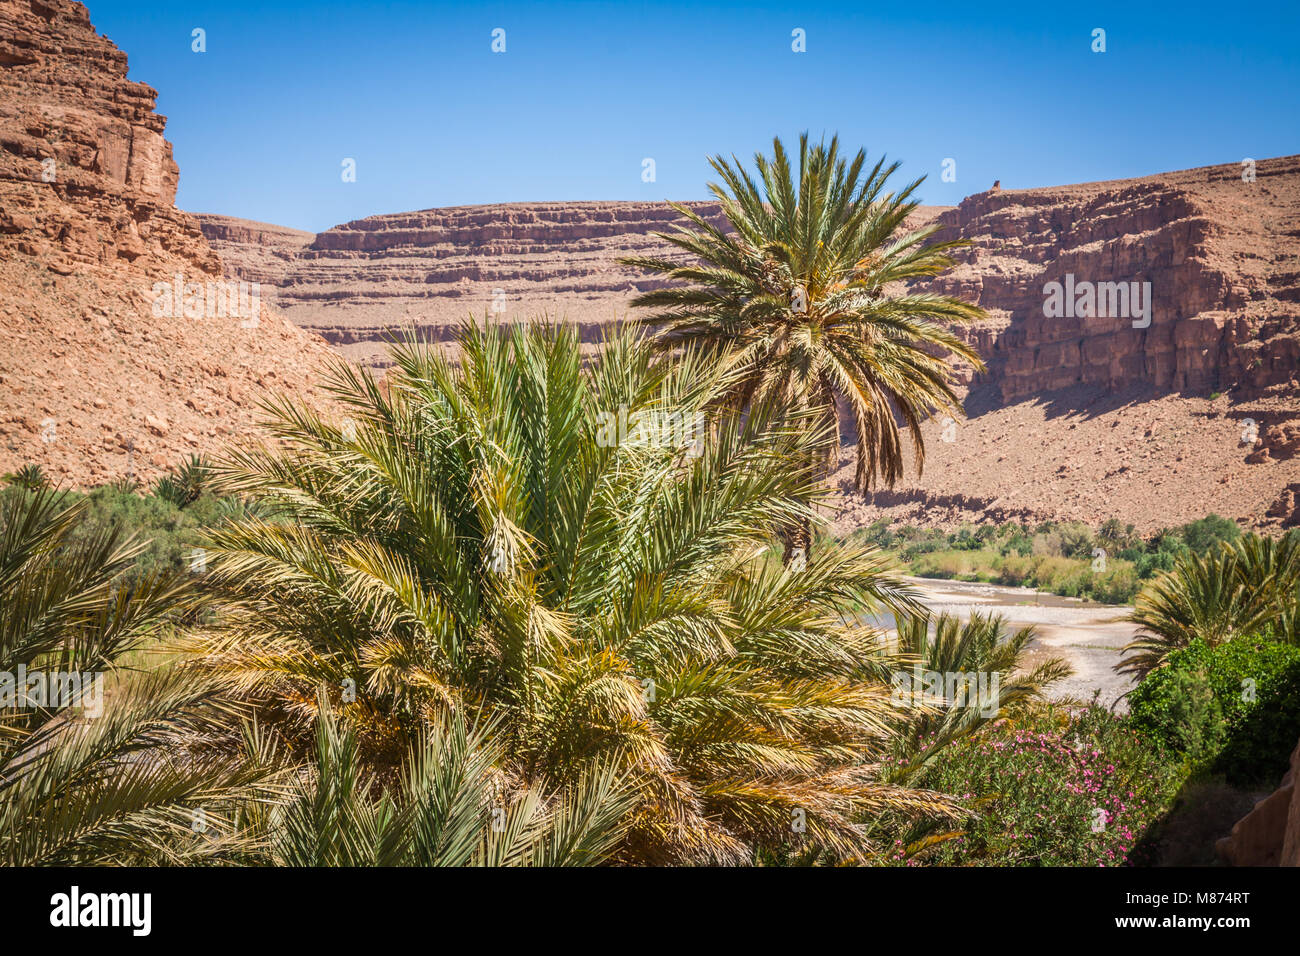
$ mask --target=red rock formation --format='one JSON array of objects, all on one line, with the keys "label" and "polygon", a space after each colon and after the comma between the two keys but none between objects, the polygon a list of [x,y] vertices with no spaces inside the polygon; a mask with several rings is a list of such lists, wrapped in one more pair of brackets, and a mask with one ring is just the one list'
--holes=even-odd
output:
[{"label": "red rock formation", "polygon": [[315,237],[314,233],[224,216],[206,215],[194,218],[200,221],[203,235],[221,257],[228,277],[262,284],[264,298],[271,302],[279,297],[278,284],[284,281],[286,270]]},{"label": "red rock formation", "polygon": [[[480,318],[498,308],[504,318],[549,314],[581,325],[593,340],[602,326],[621,320],[634,293],[663,283],[617,264],[619,256],[675,253],[650,234],[685,220],[662,202],[580,202],[472,206],[375,216],[334,227],[303,245],[262,224],[241,222],[242,234],[227,217],[199,215],[205,234],[221,252],[231,274],[257,278],[273,291],[273,301],[290,319],[318,333],[357,361],[384,362],[389,328],[410,325],[431,339],[446,339],[470,314]],[[717,204],[693,203],[693,207],[711,221],[720,222]]]},{"label": "red rock formation", "polygon": [[[955,208],[923,207],[912,224],[939,223],[974,243],[936,286],[977,302],[989,312],[987,321],[963,331],[990,363],[989,374],[975,384],[958,441],[948,444],[928,425],[926,473],[866,502],[846,492],[837,524],[846,529],[882,516],[923,524],[1020,518],[1101,521],[1114,517],[1145,531],[1186,522],[1215,511],[1256,527],[1286,527],[1300,522],[1300,505],[1288,488],[1300,486],[1300,456],[1294,455],[1300,388],[1300,156],[1258,162],[1255,183],[1242,182],[1236,165],[1210,167],[1135,180],[980,193]],[[662,203],[591,203],[487,205],[373,217],[328,230],[308,242],[253,223],[232,230],[229,220],[203,216],[204,229],[236,274],[259,277],[292,319],[319,332],[354,359],[383,362],[386,329],[408,323],[438,339],[471,313],[482,316],[501,289],[506,317],[550,313],[579,323],[593,340],[601,326],[625,316],[632,295],[658,281],[616,264],[619,255],[672,253],[649,233],[664,230],[676,215]],[[1043,287],[1068,275],[1087,282],[1151,282],[1151,325],[1135,329],[1132,317],[1045,316]],[[1257,424],[1259,442],[1254,448],[1238,440],[1248,417]],[[696,205],[716,222],[716,205]]]},{"label": "red rock formation", "polygon": [[1256,804],[1253,810],[1234,825],[1229,835],[1216,843],[1216,852],[1229,866],[1300,866],[1300,801],[1294,799],[1295,782],[1300,773],[1300,744],[1291,757],[1290,768],[1283,778],[1277,790]]},{"label": "red rock formation", "polygon": [[[1260,161],[1255,183],[1243,182],[1237,165],[1207,167],[1134,180],[979,194],[937,217],[953,234],[974,242],[960,266],[937,282],[938,287],[976,300],[1002,322],[990,341],[986,329],[978,336],[1002,401],[1009,402],[1079,384],[1118,390],[1138,385],[1165,391],[1233,391],[1235,398],[1255,397],[1271,386],[1293,383],[1300,363],[1300,156]],[[1045,285],[1070,275],[1080,282],[1150,282],[1153,299],[1149,328],[1135,327],[1134,317],[1052,316],[1045,314]]]},{"label": "red rock formation", "polygon": [[1258,437],[1254,444],[1254,450],[1245,460],[1253,464],[1266,462],[1270,460],[1288,460],[1300,453],[1300,423],[1287,423],[1269,426],[1262,436]]},{"label": "red rock formation", "polygon": [[130,471],[144,480],[176,464],[186,453],[211,451],[234,435],[248,435],[264,388],[284,388],[311,396],[312,365],[328,353],[323,343],[267,310],[237,317],[222,310],[187,318],[183,309],[160,308],[157,293],[179,277],[199,290],[224,290],[221,263],[191,216],[173,207],[178,173],[151,87],[127,79],[127,57],[92,27],[85,7],[65,0],[0,0],[0,331],[0,473],[34,461],[63,484],[89,485]]},{"label": "red rock formation", "polygon": [[85,7],[75,3],[6,1],[0,4],[0,179],[5,183],[3,231],[14,247],[68,271],[78,265],[115,265],[139,260],[141,266],[184,258],[193,268],[216,275],[221,267],[190,216],[173,208],[179,172],[163,134],[165,118],[153,113],[157,92],[144,84],[126,80],[127,56],[93,30]]}]

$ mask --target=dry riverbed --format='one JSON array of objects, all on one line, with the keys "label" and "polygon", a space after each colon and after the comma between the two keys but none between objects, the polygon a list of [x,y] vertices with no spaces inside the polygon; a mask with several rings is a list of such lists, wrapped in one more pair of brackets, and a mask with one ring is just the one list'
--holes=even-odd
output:
[{"label": "dry riverbed", "polygon": [[[1106,605],[1042,593],[1030,589],[948,580],[907,578],[921,594],[923,602],[937,614],[946,612],[965,620],[974,612],[1002,614],[1011,629],[1035,624],[1037,635],[1030,645],[1029,666],[1051,657],[1062,657],[1072,665],[1075,675],[1052,686],[1048,695],[1054,699],[1074,698],[1087,701],[1099,690],[1099,703],[1125,713],[1128,703],[1120,699],[1134,684],[1131,677],[1114,672],[1124,645],[1136,637],[1137,626],[1122,619],[1131,612],[1132,607]],[[880,624],[892,627],[891,617]]]}]

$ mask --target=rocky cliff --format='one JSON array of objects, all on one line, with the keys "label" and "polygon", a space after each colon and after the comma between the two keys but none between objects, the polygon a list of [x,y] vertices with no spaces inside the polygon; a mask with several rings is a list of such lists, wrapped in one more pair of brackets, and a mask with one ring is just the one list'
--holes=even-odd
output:
[{"label": "rocky cliff", "polygon": [[279,387],[312,397],[312,367],[329,353],[325,344],[259,304],[258,290],[225,280],[220,261],[193,217],[173,207],[179,173],[150,86],[127,79],[127,56],[94,30],[84,6],[62,0],[0,0],[0,330],[0,473],[28,463],[40,464],[55,481],[83,486],[128,473],[147,480],[191,452],[205,452],[250,429],[262,389]]},{"label": "rocky cliff", "polygon": [[[375,216],[334,227],[301,243],[277,227],[200,214],[203,232],[221,253],[231,275],[260,278],[282,311],[301,326],[316,331],[355,360],[383,363],[388,329],[410,325],[430,339],[445,339],[468,315],[532,316],[546,314],[580,324],[593,339],[599,327],[621,319],[634,293],[658,283],[617,264],[619,256],[665,252],[665,245],[651,235],[681,218],[664,203],[620,202],[575,202],[460,207]],[[711,221],[721,222],[717,204],[692,203],[694,209]]]},{"label": "rocky cliff", "polygon": [[[967,396],[968,419],[945,435],[939,423],[928,424],[926,472],[865,501],[845,493],[835,522],[846,529],[883,516],[916,523],[950,525],[963,520],[1064,518],[1096,524],[1112,517],[1147,531],[1217,513],[1257,528],[1300,527],[1300,178],[1300,156],[1258,161],[1250,172],[1240,165],[1206,167],[1134,180],[976,194],[936,216],[946,233],[970,240],[958,266],[934,285],[977,302],[989,311],[989,321],[967,332],[990,366]],[[851,473],[846,466],[837,477],[844,488]]]},{"label": "rocky cliff", "polygon": [[[1214,166],[1125,181],[977,194],[937,216],[947,233],[972,241],[972,247],[959,255],[963,263],[937,284],[978,302],[991,313],[993,324],[977,335],[1003,403],[1082,384],[1118,390],[1143,385],[1161,391],[1209,392],[1234,390],[1240,396],[1257,396],[1270,387],[1294,382],[1300,365],[1300,156],[1258,161],[1248,182],[1240,165]],[[1059,308],[1045,290],[1053,282],[1063,287]]]},{"label": "rocky cliff", "polygon": [[[1002,404],[1077,385],[1202,393],[1233,390],[1251,397],[1294,380],[1300,358],[1300,156],[1258,161],[1248,182],[1237,164],[1209,167],[1132,180],[975,194],[954,208],[924,207],[914,221],[936,223],[973,244],[938,287],[977,301],[991,319],[969,333],[991,364],[989,377]],[[314,236],[211,216],[199,216],[205,233],[221,251],[232,274],[254,276],[275,287],[276,301],[293,320],[343,347],[371,343],[372,349],[351,349],[360,357],[377,357],[385,328],[408,322],[436,335],[471,314],[497,309],[511,316],[551,313],[584,324],[605,324],[625,315],[631,296],[654,281],[616,264],[620,255],[663,252],[666,246],[651,235],[678,217],[663,203],[585,202],[460,207],[372,217],[336,227]],[[1071,300],[1054,314],[1044,289],[1055,281],[1069,291],[1091,287],[1089,302]],[[720,222],[716,204],[693,205],[711,221]]]}]

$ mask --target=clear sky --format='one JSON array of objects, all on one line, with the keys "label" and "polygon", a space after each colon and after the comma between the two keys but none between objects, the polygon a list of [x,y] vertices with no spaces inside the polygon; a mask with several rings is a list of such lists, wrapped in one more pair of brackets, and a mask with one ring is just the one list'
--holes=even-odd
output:
[{"label": "clear sky", "polygon": [[[178,206],[315,230],[368,215],[459,204],[554,200],[704,198],[708,153],[751,155],[781,137],[839,132],[843,144],[902,161],[904,175],[926,176],[924,201],[949,205],[1000,180],[1006,189],[1108,179],[1300,152],[1300,3],[1077,4],[881,3],[526,3],[154,2],[150,0],[87,0],[93,24],[129,55],[130,77],[155,86],[181,171]],[[195,27],[206,30],[206,53],[191,51]],[[492,52],[493,29],[505,29],[505,53]],[[955,159],[956,182],[942,181],[943,161]],[[1105,53],[1092,52],[1095,28],[1105,29]],[[643,159],[655,160],[655,182],[642,181]],[[356,161],[356,182],[342,181],[342,163]],[[804,30],[806,53],[792,51],[794,29]]]}]

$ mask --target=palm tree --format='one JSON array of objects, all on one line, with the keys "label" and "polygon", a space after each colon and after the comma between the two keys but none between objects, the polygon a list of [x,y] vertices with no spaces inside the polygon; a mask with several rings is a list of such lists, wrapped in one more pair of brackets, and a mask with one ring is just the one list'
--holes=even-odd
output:
[{"label": "palm tree", "polygon": [[209,468],[201,456],[191,455],[171,474],[164,475],[155,482],[152,488],[152,495],[168,501],[179,508],[184,508],[196,501],[205,492],[209,474]]},{"label": "palm tree", "polygon": [[1140,625],[1142,630],[1124,649],[1127,656],[1116,669],[1122,673],[1134,673],[1140,678],[1161,665],[1168,654],[1200,637],[1212,647],[1241,635],[1263,633],[1288,643],[1300,643],[1300,534],[1291,533],[1275,540],[1251,534],[1221,545],[1202,556],[1190,552],[1179,556],[1172,570],[1157,577],[1142,590],[1128,619]]},{"label": "palm tree", "polygon": [[365,773],[355,729],[340,725],[323,701],[317,723],[314,776],[297,784],[288,804],[274,808],[267,818],[271,862],[292,866],[555,866],[600,864],[613,854],[624,837],[636,799],[635,791],[608,766],[583,775],[568,792],[520,791],[503,780],[504,744],[487,729],[468,729],[462,714],[447,715],[435,723],[411,754],[395,793],[385,790]]},{"label": "palm tree", "polygon": [[[1038,632],[1030,625],[1008,634],[1005,617],[975,613],[965,622],[945,612],[933,618],[929,612],[896,615],[898,648],[913,663],[913,671],[894,674],[895,702],[899,707],[900,733],[896,740],[889,779],[910,785],[923,785],[938,757],[954,742],[973,737],[995,720],[1022,718],[1031,707],[1042,702],[1049,686],[1071,675],[1072,667],[1061,658],[1050,658],[1029,669],[1025,651]],[[966,824],[932,815],[918,819],[887,815],[874,822],[875,829],[896,837],[890,858],[911,858],[936,845],[967,836]],[[916,670],[942,678],[942,686],[933,700],[928,682],[918,687]],[[962,808],[967,816],[978,814],[989,798],[982,798]]]},{"label": "palm tree", "polygon": [[912,676],[904,673],[895,677],[895,685],[913,692],[904,713],[905,732],[900,737],[902,763],[892,772],[896,779],[911,781],[917,779],[951,741],[973,734],[994,718],[1010,716],[1027,703],[1042,700],[1048,687],[1071,675],[1073,669],[1064,659],[1052,657],[1027,670],[1026,651],[1038,632],[1032,625],[1008,633],[1004,616],[975,613],[965,622],[945,612],[934,618],[927,612],[897,616],[898,647],[901,653],[915,659],[922,672],[975,678],[980,688],[996,689],[993,700],[973,700],[969,683],[963,681],[966,692],[953,696],[947,679],[944,683],[944,699],[932,707],[916,706],[918,694]]},{"label": "palm tree", "polygon": [[234,859],[250,849],[250,840],[234,832],[231,815],[238,806],[273,796],[273,776],[205,744],[223,725],[214,684],[197,674],[171,668],[133,675],[128,665],[186,601],[181,584],[153,575],[131,586],[123,583],[139,550],[115,528],[79,534],[85,502],[66,507],[64,496],[47,490],[5,495],[0,502],[0,793],[0,862],[11,866],[158,863]]},{"label": "palm tree", "polygon": [[[691,256],[689,263],[665,256],[638,256],[620,260],[673,280],[674,284],[636,296],[633,306],[653,310],[641,321],[660,332],[660,348],[698,347],[724,356],[744,373],[736,377],[728,397],[740,407],[773,400],[813,411],[820,425],[838,426],[837,402],[843,403],[852,419],[857,436],[855,486],[866,492],[877,478],[892,487],[904,473],[900,422],[911,435],[916,470],[922,469],[925,451],[920,424],[938,412],[962,413],[947,353],[983,370],[981,359],[949,326],[982,318],[981,309],[957,298],[908,289],[908,283],[940,274],[954,263],[947,253],[964,241],[932,241],[940,226],[907,231],[906,220],[920,205],[912,197],[922,180],[913,181],[897,193],[885,191],[898,162],[885,167],[883,158],[864,175],[867,154],[860,150],[850,163],[840,157],[837,139],[810,147],[806,133],[800,137],[797,173],[779,138],[774,140],[772,159],[756,153],[754,177],[736,160],[715,156],[709,161],[723,182],[709,186],[732,230],[726,232],[683,204],[669,204],[692,224],[658,236]],[[835,465],[838,442],[808,466],[818,478]],[[807,547],[807,525],[798,533]]]},{"label": "palm tree", "polygon": [[328,685],[332,707],[351,723],[375,772],[391,777],[410,747],[449,712],[468,713],[502,737],[508,775],[525,787],[565,786],[612,761],[646,781],[619,860],[749,860],[756,845],[808,840],[845,857],[864,854],[864,829],[854,818],[881,806],[942,809],[944,800],[880,782],[877,761],[894,733],[886,683],[892,665],[877,631],[861,623],[861,608],[915,609],[914,597],[873,550],[847,548],[796,573],[765,554],[777,529],[808,514],[813,488],[791,462],[804,460],[829,438],[801,417],[757,405],[744,417],[724,409],[696,428],[730,374],[700,356],[665,361],[626,331],[610,341],[589,369],[574,331],[544,327],[478,330],[471,324],[462,331],[457,368],[417,346],[399,346],[385,383],[339,362],[330,385],[348,420],[337,423],[287,399],[273,404],[272,447],[237,450],[215,468],[225,490],[264,496],[278,518],[239,517],[211,534],[211,574],[227,605],[226,626],[208,645],[209,665],[231,676],[291,738],[301,739],[319,709],[315,688]]},{"label": "palm tree", "polygon": [[31,491],[37,491],[50,485],[50,479],[39,464],[29,463],[24,465],[15,472],[4,476],[5,480],[11,485]]}]

